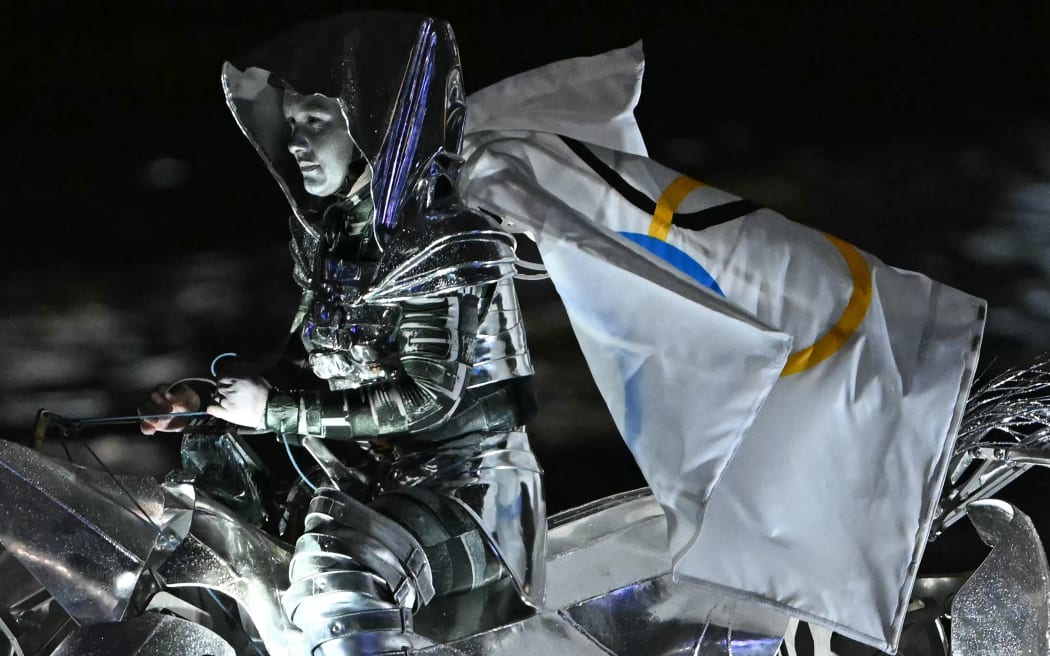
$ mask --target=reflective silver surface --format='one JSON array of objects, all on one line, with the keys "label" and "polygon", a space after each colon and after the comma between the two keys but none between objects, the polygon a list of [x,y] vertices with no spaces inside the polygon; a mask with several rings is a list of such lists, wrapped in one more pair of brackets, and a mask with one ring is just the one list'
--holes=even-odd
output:
[{"label": "reflective silver surface", "polygon": [[688,640],[679,623],[692,623],[693,628],[709,624],[752,634],[745,642],[749,645],[770,643],[758,636],[772,636],[777,641],[786,632],[789,616],[759,604],[752,604],[685,582],[672,584],[669,577],[671,563],[667,548],[666,516],[648,488],[608,497],[552,517],[548,538],[548,602],[552,607],[577,608],[580,613],[589,612],[588,605],[601,605],[600,598],[649,599],[653,606],[644,612],[636,600],[629,603],[646,618],[633,627],[635,631],[646,625],[662,626],[666,623],[671,634],[678,632],[679,640]]},{"label": "reflective silver surface", "polygon": [[286,617],[281,607],[279,593],[288,586],[288,567],[292,556],[289,549],[258,529],[235,516],[231,511],[200,494],[195,503],[190,533],[157,571],[167,587],[204,587],[220,591],[237,601],[250,618],[271,656],[294,655],[305,653],[303,636]]},{"label": "reflective silver surface", "polygon": [[0,654],[7,656],[23,656],[27,654],[49,654],[68,633],[75,629],[77,625],[33,576],[10,552],[0,550],[0,580],[4,581],[0,589]]},{"label": "reflective silver surface", "polygon": [[[515,588],[497,585],[437,601],[416,615],[422,641],[437,639],[438,645],[420,648],[419,654],[621,654],[671,654],[773,656],[786,626],[786,617],[670,579],[664,514],[646,489],[605,499],[553,518],[548,563],[551,573],[548,603],[532,609],[519,603]],[[290,552],[219,504],[181,485],[141,491],[157,518],[171,517],[155,501],[164,497],[177,511],[175,524],[185,524],[185,508],[193,506],[192,523],[184,540],[157,569],[157,576],[169,589],[200,586],[220,591],[237,601],[270,654],[307,654],[303,635],[284,617],[276,596],[286,587]],[[520,475],[531,470],[520,459],[532,453],[515,451],[513,440],[497,436],[482,449],[468,448],[459,454],[447,450],[431,458],[401,461],[401,476],[423,476],[450,467],[474,474],[442,482],[469,508],[477,508],[479,521],[488,522],[497,538],[511,534],[511,544],[535,544],[529,534],[519,534],[522,518],[497,519],[510,509],[524,510],[534,501],[498,497],[499,491],[520,490]],[[133,622],[92,621],[88,629],[70,638],[60,655],[80,653],[99,635],[126,652],[186,656],[226,652],[192,651],[199,645],[214,645],[215,633],[172,617],[153,625],[148,613]],[[326,642],[322,653],[351,653],[362,646],[353,640],[347,643]],[[502,472],[519,482],[486,485]],[[482,504],[471,495],[486,491],[497,496]],[[528,556],[509,552],[502,555],[510,565]],[[31,463],[40,456],[11,450]],[[113,500],[105,501],[109,513],[116,515]],[[77,484],[68,490],[85,497]],[[38,465],[46,471],[51,464],[44,459]],[[48,487],[46,475],[36,479]]]},{"label": "reflective silver surface", "polygon": [[365,302],[390,302],[438,295],[496,281],[513,276],[516,259],[514,238],[486,218],[462,206],[453,205],[435,210],[411,221],[406,217],[407,229],[397,234],[380,264],[376,285],[361,298]]},{"label": "reflective silver surface", "polygon": [[67,637],[50,656],[236,656],[235,650],[218,635],[206,627],[177,617],[150,612],[129,620],[118,622],[107,622],[81,627]]},{"label": "reflective silver surface", "polygon": [[527,435],[522,431],[474,433],[445,443],[435,448],[406,453],[392,464],[389,475],[381,484],[385,490],[395,491],[399,488],[419,488],[457,499],[488,534],[494,548],[525,596],[537,603],[541,602],[545,578],[546,511],[542,483],[542,471],[528,443]]},{"label": "reflective silver surface", "polygon": [[457,653],[473,656],[504,654],[564,654],[568,655],[613,654],[620,656],[776,656],[789,620],[785,615],[716,594],[691,584],[671,581],[670,560],[666,555],[666,524],[663,513],[647,489],[613,496],[552,517],[549,530],[547,603],[533,616],[498,626],[418,652],[422,655]]},{"label": "reflective silver surface", "polygon": [[548,567],[547,604],[551,607],[565,607],[637,582],[659,576],[670,571],[671,561],[667,553],[666,520],[663,512],[648,490],[644,489],[613,496],[553,516],[550,521],[547,552]]},{"label": "reflective silver surface", "polygon": [[320,466],[335,488],[347,491],[355,491],[367,485],[367,478],[360,472],[347,466],[335,456],[325,444],[323,440],[315,436],[305,435],[300,437],[301,444]]},{"label": "reflective silver surface", "polygon": [[1010,369],[974,387],[971,391],[949,469],[949,478],[940,503],[940,513],[934,525],[934,535],[965,516],[967,503],[991,497],[1034,465],[1046,466],[1050,456],[1050,361],[1044,356],[1029,366]]},{"label": "reflective silver surface", "polygon": [[232,509],[249,522],[259,527],[266,518],[262,489],[266,466],[243,437],[234,432],[218,435],[184,434],[180,450],[181,468],[168,474],[167,481],[171,483],[185,483],[205,492]]},{"label": "reflective silver surface", "polygon": [[993,549],[988,557],[959,591],[952,605],[952,625],[951,634],[952,656],[1022,656],[1050,654],[1050,576],[1045,551],[1031,520],[1011,505],[996,499],[970,503],[967,513],[981,537]]},{"label": "reflective silver surface", "polygon": [[563,614],[553,611],[544,611],[534,616],[512,624],[506,625],[443,645],[439,645],[418,651],[418,656],[537,656],[542,655],[589,656],[609,656],[610,652],[595,641]]},{"label": "reflective silver surface", "polygon": [[[397,97],[378,152],[369,160],[373,165],[372,195],[375,206],[375,223],[390,230],[396,226],[403,206],[413,193],[432,197],[434,185],[430,179],[434,172],[423,172],[423,166],[439,164],[435,157],[448,154],[457,159],[462,140],[462,130],[465,113],[464,92],[457,45],[450,26],[445,22],[427,18],[420,25],[402,77],[390,77],[390,81],[400,81]],[[350,114],[357,108],[359,116],[358,122],[367,124],[365,117],[375,117],[376,106],[350,106]],[[452,185],[455,181],[455,170],[446,172]],[[421,205],[429,205],[430,198],[416,198]],[[392,54],[390,62],[400,61],[400,57]],[[361,148],[368,154],[367,144]]]},{"label": "reflective silver surface", "polygon": [[119,620],[125,616],[146,567],[160,561],[176,547],[188,528],[189,511],[182,503],[175,488],[168,496],[150,479],[107,475],[102,472],[55,460],[13,443],[0,440],[0,485],[5,492],[0,496],[0,541],[52,594],[72,617],[81,623]]},{"label": "reflective silver surface", "polygon": [[667,550],[666,516],[647,488],[609,497],[552,517],[548,538],[548,603],[561,608],[577,623],[612,652],[622,656],[638,654],[687,654],[709,655],[736,654],[772,656],[778,652],[789,618],[784,614],[684,582],[675,584],[670,574],[671,562]]},{"label": "reflective silver surface", "polygon": [[289,571],[290,586],[282,596],[285,612],[305,635],[309,646],[324,653],[386,654],[430,642],[420,640],[413,630],[413,612],[431,600],[435,593],[431,564],[421,543],[400,523],[334,488],[320,488],[311,501],[305,523],[305,532],[298,540]]},{"label": "reflective silver surface", "polygon": [[619,588],[604,595],[568,607],[568,615],[592,636],[612,652],[621,656],[649,654],[719,656],[774,656],[782,644],[782,635],[757,634],[737,626],[738,619],[744,626],[751,620],[744,611],[738,618],[736,604],[686,583],[676,584],[666,575]]},{"label": "reflective silver surface", "polygon": [[478,328],[473,369],[468,382],[468,386],[478,386],[497,381],[531,375],[534,371],[526,340],[520,305],[512,281],[506,278],[498,282],[489,307]]}]

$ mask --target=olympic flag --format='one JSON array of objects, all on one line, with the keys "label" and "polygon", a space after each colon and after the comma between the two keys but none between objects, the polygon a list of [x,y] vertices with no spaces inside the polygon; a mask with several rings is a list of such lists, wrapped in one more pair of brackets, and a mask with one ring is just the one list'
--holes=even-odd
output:
[{"label": "olympic flag", "polygon": [[[654,492],[668,512],[676,576],[783,610],[884,650],[895,650],[977,358],[985,312],[984,302],[918,274],[895,269],[841,240],[790,221],[776,213],[683,176],[647,158],[629,115],[638,91],[627,84],[610,110],[610,85],[641,79],[640,51],[635,47],[591,59],[563,61],[514,78],[472,97],[480,112],[468,126],[467,156],[461,190],[467,200],[518,223],[536,239],[600,389]],[[601,87],[599,116],[614,116],[603,133],[597,120],[578,131],[559,106],[568,100],[575,116],[585,116],[588,83]],[[513,97],[542,98],[552,109],[538,112],[536,100],[523,113],[505,100]]]}]

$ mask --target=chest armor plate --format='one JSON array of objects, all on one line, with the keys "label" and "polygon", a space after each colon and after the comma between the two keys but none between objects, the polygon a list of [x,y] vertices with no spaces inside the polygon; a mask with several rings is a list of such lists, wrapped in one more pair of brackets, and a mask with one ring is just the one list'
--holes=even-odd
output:
[{"label": "chest armor plate", "polygon": [[311,288],[313,299],[302,325],[301,338],[309,356],[309,363],[315,375],[328,381],[331,389],[349,389],[394,379],[399,371],[395,332],[401,320],[401,308],[396,304],[361,303],[360,299],[373,284],[378,263],[378,250],[367,239],[367,223],[353,231],[348,222],[351,216],[326,217],[326,229],[315,255]]}]

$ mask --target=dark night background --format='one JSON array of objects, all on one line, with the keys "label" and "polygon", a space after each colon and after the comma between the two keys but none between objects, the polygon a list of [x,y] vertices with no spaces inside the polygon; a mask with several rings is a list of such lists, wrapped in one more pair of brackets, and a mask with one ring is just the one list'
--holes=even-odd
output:
[{"label": "dark night background", "polygon": [[[297,294],[291,282],[283,198],[228,113],[219,86],[219,66],[292,24],[355,8],[401,8],[449,18],[459,38],[468,91],[554,59],[597,53],[644,39],[648,66],[638,116],[653,157],[685,173],[778,210],[790,218],[833,233],[897,266],[913,269],[987,299],[991,306],[981,366],[993,371],[1030,361],[1050,346],[1050,4],[872,3],[774,8],[751,3],[537,2],[528,3],[174,2],[69,4],[45,0],[6,10],[2,25],[5,147],[3,269],[0,294],[0,437],[26,442],[38,407],[70,416],[126,414],[154,383],[205,373],[212,356],[230,350],[264,361],[280,346]],[[542,413],[529,429],[547,470],[552,511],[642,484],[589,377],[550,283],[521,283],[536,366]],[[172,467],[178,438],[145,438],[130,430],[91,433],[93,447],[117,471],[162,474]],[[1050,477],[1032,471],[1001,495],[1030,513],[1050,541],[1050,511],[1044,510]],[[929,567],[971,567],[983,551],[962,526],[956,536],[931,547]],[[90,461],[74,444],[76,460]]]}]

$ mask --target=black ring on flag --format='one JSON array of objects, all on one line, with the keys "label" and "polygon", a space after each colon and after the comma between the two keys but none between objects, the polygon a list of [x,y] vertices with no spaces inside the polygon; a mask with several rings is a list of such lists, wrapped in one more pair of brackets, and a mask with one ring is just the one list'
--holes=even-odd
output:
[{"label": "black ring on flag", "polygon": [[[630,203],[646,214],[653,215],[656,210],[656,203],[644,193],[631,185],[617,172],[600,159],[582,143],[563,135],[558,135],[560,139],[598,175]],[[699,230],[744,216],[763,207],[759,204],[742,199],[690,213],[675,213],[672,220],[672,225],[689,230]]]}]

